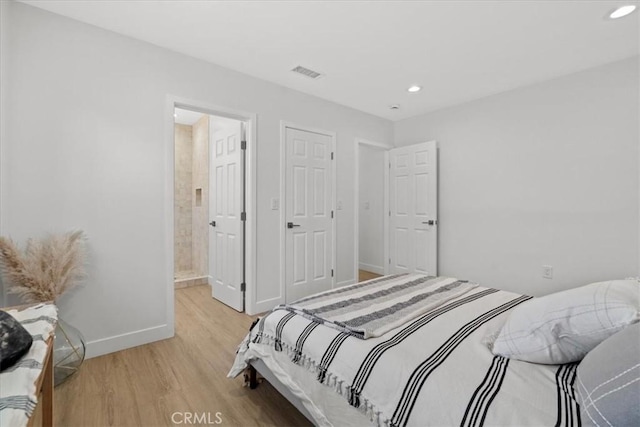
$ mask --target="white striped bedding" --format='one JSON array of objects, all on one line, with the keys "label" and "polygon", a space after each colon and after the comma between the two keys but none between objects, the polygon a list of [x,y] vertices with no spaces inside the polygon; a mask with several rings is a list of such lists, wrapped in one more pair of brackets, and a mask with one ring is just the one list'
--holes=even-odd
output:
[{"label": "white striped bedding", "polygon": [[448,301],[464,294],[478,285],[451,278],[437,277],[406,273],[387,276],[316,294],[291,303],[278,306],[275,310],[287,310],[308,318],[313,321],[363,339],[379,336],[408,322]]},{"label": "white striped bedding", "polygon": [[[241,345],[229,376],[237,376],[252,359],[262,358],[297,395],[314,416],[318,425],[349,425],[354,423],[323,402],[327,393],[338,395],[345,405],[357,409],[363,416],[361,425],[396,426],[502,425],[507,426],[541,425],[580,426],[579,413],[572,385],[575,378],[576,364],[558,366],[533,364],[494,357],[482,341],[487,334],[498,330],[510,310],[530,297],[482,287],[478,287],[381,336],[363,340],[317,323],[309,319],[285,310],[275,310],[260,320]],[[310,377],[302,382],[297,375],[289,375],[287,370],[299,372],[302,367]],[[309,387],[309,381],[313,381],[323,387]]]},{"label": "white striped bedding", "polygon": [[57,321],[57,307],[53,304],[39,304],[20,311],[16,310],[8,310],[7,312],[20,322],[25,329],[32,335],[33,343],[28,352],[13,366],[0,373],[0,427],[9,426],[26,426],[36,407],[38,390],[36,390],[36,382],[42,372],[48,349],[47,341],[54,332]]}]

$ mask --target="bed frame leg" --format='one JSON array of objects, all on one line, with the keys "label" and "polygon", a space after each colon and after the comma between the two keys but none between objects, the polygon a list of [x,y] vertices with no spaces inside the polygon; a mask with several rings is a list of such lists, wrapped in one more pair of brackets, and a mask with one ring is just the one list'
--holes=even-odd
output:
[{"label": "bed frame leg", "polygon": [[258,384],[257,377],[257,373],[256,369],[252,366],[250,364],[249,369],[249,389],[253,389],[257,388]]}]

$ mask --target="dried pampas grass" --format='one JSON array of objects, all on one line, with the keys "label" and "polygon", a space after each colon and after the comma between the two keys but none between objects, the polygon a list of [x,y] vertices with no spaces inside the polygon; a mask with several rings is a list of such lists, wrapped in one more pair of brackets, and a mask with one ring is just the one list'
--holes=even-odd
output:
[{"label": "dried pampas grass", "polygon": [[11,239],[0,237],[0,270],[9,286],[9,292],[20,295],[24,301],[31,303],[35,302],[54,301],[60,297],[63,293],[76,286],[85,275],[84,264],[86,254],[84,244],[85,237],[83,231],[74,231],[60,235],[50,235],[40,240],[29,239],[23,252]]}]

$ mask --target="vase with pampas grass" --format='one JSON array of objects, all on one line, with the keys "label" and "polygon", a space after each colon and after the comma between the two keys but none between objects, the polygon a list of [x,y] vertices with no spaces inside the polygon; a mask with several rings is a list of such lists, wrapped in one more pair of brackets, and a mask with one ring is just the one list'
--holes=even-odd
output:
[{"label": "vase with pampas grass", "polygon": [[[52,234],[42,239],[29,239],[24,249],[20,249],[11,239],[0,237],[0,270],[10,293],[17,294],[27,303],[56,302],[66,292],[80,284],[85,275],[85,234],[81,231],[75,231],[62,234]],[[84,338],[78,330],[59,317],[55,332],[54,345],[54,380],[56,386],[64,381],[77,371],[84,360],[86,347]]]}]

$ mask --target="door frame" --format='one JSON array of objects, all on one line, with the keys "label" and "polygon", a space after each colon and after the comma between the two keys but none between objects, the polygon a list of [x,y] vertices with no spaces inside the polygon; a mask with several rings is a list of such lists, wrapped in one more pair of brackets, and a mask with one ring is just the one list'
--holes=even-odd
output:
[{"label": "door frame", "polygon": [[245,242],[246,255],[245,272],[246,291],[245,298],[245,312],[249,314],[255,314],[256,286],[256,262],[257,258],[256,235],[256,214],[257,178],[256,174],[257,114],[233,109],[199,100],[167,95],[166,99],[165,122],[165,229],[165,251],[169,259],[165,264],[168,332],[170,330],[170,336],[174,336],[175,330],[174,248],[174,212],[175,196],[174,192],[175,172],[175,148],[174,111],[176,107],[211,115],[229,118],[246,122],[246,138],[247,142],[245,178],[246,186],[246,209],[247,214]]},{"label": "door frame", "polygon": [[288,121],[280,120],[280,174],[279,205],[280,213],[279,217],[280,221],[280,281],[281,285],[280,294],[280,303],[284,304],[286,300],[286,229],[285,225],[286,219],[286,132],[287,128],[328,136],[332,139],[332,151],[334,154],[333,165],[331,177],[332,181],[332,189],[331,208],[334,213],[334,217],[332,223],[332,268],[334,272],[332,279],[332,288],[336,287],[338,274],[337,269],[337,235],[336,231],[337,217],[337,213],[336,204],[337,196],[336,192],[337,188],[336,181],[337,161],[336,144],[337,134],[334,132],[294,123]]},{"label": "door frame", "polygon": [[383,261],[383,265],[384,275],[388,275],[389,267],[388,261],[389,257],[389,216],[385,214],[389,209],[389,150],[395,148],[394,145],[381,143],[361,138],[355,138],[354,145],[354,167],[355,175],[354,180],[355,184],[354,217],[354,283],[357,283],[359,279],[359,217],[360,175],[360,152],[361,146],[367,146],[384,152],[384,185],[383,208],[383,240],[384,244]]}]

